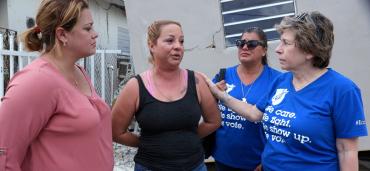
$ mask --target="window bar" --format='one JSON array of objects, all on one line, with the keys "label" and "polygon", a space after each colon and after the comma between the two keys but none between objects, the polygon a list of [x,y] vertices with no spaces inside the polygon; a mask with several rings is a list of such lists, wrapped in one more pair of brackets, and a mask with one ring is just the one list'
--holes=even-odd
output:
[{"label": "window bar", "polygon": [[245,20],[236,22],[228,23],[224,24],[224,27],[235,25],[241,24],[254,22],[259,21],[265,20],[278,18],[288,16],[294,15],[294,11],[293,13],[289,13],[278,15],[266,17],[258,18],[249,20]]},{"label": "window bar", "polygon": [[270,7],[282,5],[286,4],[293,3],[293,1],[283,1],[285,2],[281,2],[269,4],[257,6],[251,7],[240,9],[229,11],[222,12],[222,16],[223,15],[234,13],[245,11],[248,11],[258,9]]}]

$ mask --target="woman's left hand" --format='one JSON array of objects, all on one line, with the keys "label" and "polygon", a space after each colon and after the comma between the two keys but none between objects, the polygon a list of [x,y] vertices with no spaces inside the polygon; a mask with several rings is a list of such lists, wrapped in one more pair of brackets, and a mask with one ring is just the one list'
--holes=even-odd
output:
[{"label": "woman's left hand", "polygon": [[224,96],[225,92],[224,90],[226,86],[224,80],[221,81],[216,84],[215,84],[203,73],[199,73],[204,79],[205,80],[207,84],[210,89],[211,93],[218,99],[220,99]]},{"label": "woman's left hand", "polygon": [[256,171],[262,171],[262,165],[260,164],[253,170]]}]

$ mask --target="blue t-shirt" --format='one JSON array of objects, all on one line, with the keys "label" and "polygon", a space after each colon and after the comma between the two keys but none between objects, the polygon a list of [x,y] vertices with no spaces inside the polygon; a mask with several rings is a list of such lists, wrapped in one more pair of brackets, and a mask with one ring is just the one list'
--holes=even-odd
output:
[{"label": "blue t-shirt", "polygon": [[267,140],[266,146],[262,155],[262,163],[265,170],[283,171],[290,170],[297,170],[334,171],[339,170],[339,164],[336,145],[336,138],[349,138],[363,136],[367,136],[367,131],[360,91],[359,89],[352,81],[331,69],[327,69],[329,70],[316,80],[300,90],[296,92],[292,82],[293,76],[291,72],[286,73],[277,78],[266,96],[257,103],[258,110],[264,111],[262,120]]},{"label": "blue t-shirt", "polygon": [[[257,123],[247,121],[246,119],[234,112],[223,104],[219,103],[219,108],[221,112],[222,120],[221,127],[216,132],[216,141],[213,156],[217,161],[232,167],[250,170],[254,169],[257,165],[261,163],[261,156],[264,146],[265,140],[261,122]],[[244,85],[241,81],[237,73],[237,65],[226,69],[225,79],[227,86],[227,92],[232,96],[240,100],[243,98],[247,99],[248,103],[255,104],[267,91],[269,86],[277,76],[282,74],[266,65],[265,65],[263,70],[259,77],[254,82],[249,85]]]}]

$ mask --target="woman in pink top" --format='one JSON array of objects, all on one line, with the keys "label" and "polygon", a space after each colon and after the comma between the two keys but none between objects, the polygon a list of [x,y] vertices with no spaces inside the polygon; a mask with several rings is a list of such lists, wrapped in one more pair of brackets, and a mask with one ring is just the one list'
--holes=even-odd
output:
[{"label": "woman in pink top", "polygon": [[36,26],[23,34],[23,40],[28,50],[41,52],[41,56],[21,71],[17,72],[10,82],[0,108],[0,171],[111,171],[113,167],[113,157],[110,108],[98,96],[84,70],[75,64],[77,60],[95,54],[97,33],[93,28],[93,20],[87,2],[83,0],[43,0],[39,9],[36,19]]}]

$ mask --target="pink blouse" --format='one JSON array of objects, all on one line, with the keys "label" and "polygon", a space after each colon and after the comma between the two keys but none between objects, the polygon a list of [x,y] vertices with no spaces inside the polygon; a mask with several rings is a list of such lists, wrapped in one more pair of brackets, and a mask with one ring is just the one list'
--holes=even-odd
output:
[{"label": "pink blouse", "polygon": [[113,156],[111,122],[111,111],[107,104],[98,96],[93,87],[85,72],[81,69],[89,83],[92,95],[90,97],[83,94],[65,79],[53,66],[43,59],[37,59],[21,71],[17,72],[10,82],[9,86],[0,106],[0,171],[102,171],[113,171]]}]

